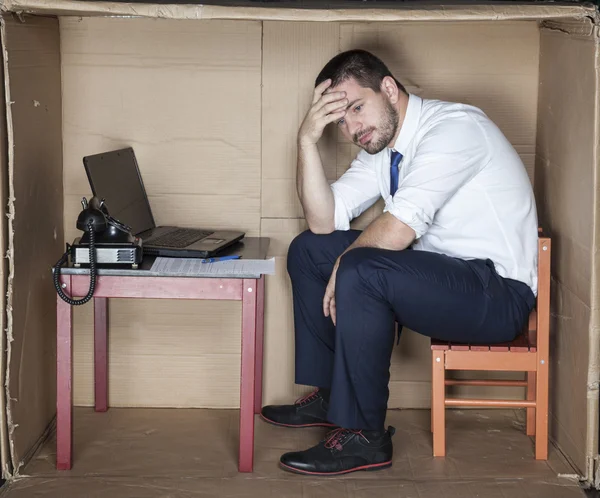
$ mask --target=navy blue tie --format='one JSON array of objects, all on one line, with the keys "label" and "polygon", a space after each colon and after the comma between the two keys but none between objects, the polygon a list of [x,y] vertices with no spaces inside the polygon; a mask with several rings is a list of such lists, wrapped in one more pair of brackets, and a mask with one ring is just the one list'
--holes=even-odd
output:
[{"label": "navy blue tie", "polygon": [[391,179],[390,186],[391,184],[390,193],[393,197],[398,188],[399,176],[399,171],[398,166],[403,157],[401,153],[396,151],[392,150],[391,155],[391,162],[390,177]]}]

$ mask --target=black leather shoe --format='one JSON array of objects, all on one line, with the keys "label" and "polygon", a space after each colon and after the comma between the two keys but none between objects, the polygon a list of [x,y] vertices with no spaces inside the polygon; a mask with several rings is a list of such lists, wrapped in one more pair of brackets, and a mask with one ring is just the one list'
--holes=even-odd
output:
[{"label": "black leather shoe", "polygon": [[335,427],[335,425],[328,422],[327,417],[328,404],[317,389],[311,393],[299,399],[292,405],[273,405],[265,406],[261,412],[261,417],[266,421],[272,424],[288,427],[298,428],[307,427]]},{"label": "black leather shoe", "polygon": [[280,460],[280,464],[283,469],[296,473],[311,475],[338,475],[362,470],[369,471],[379,470],[391,467],[392,463],[393,447],[391,438],[396,430],[390,426],[387,430],[375,437],[368,438],[369,433],[365,431],[357,431],[340,428],[330,432],[327,437],[317,445],[305,451],[288,453],[284,454]]}]

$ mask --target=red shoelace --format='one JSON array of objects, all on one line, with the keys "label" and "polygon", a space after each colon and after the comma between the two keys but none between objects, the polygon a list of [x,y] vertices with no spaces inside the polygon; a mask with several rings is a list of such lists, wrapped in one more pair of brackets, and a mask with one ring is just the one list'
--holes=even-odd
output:
[{"label": "red shoelace", "polygon": [[339,428],[330,432],[327,436],[325,443],[325,448],[331,449],[334,448],[340,451],[344,448],[342,444],[347,438],[351,434],[355,434],[360,436],[368,442],[370,441],[364,436],[361,430],[352,430],[343,428]]},{"label": "red shoelace", "polygon": [[312,401],[320,395],[318,395],[319,389],[317,388],[316,390],[302,397],[297,399],[294,404],[299,404],[301,405],[306,403]]}]

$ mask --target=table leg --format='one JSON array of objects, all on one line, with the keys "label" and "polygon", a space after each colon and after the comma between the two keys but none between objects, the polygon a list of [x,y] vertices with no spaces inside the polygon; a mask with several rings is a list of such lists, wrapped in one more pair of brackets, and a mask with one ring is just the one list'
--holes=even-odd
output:
[{"label": "table leg", "polygon": [[240,433],[239,472],[252,472],[253,468],[254,434],[254,407],[255,385],[255,368],[257,309],[257,279],[244,279],[242,293],[242,332],[241,365],[240,410]]},{"label": "table leg", "polygon": [[[57,295],[57,415],[56,429],[57,437],[57,470],[67,470],[71,468],[72,460],[72,307]],[[71,295],[71,276],[62,276],[62,282],[64,291],[67,295]]]},{"label": "table leg", "polygon": [[254,414],[260,414],[262,407],[263,357],[264,333],[264,300],[265,278],[264,274],[257,282],[256,324],[256,341],[255,364],[255,387],[254,410]]},{"label": "table leg", "polygon": [[95,389],[95,412],[105,412],[108,408],[108,393],[107,389],[108,379],[108,358],[107,345],[108,323],[108,315],[107,304],[108,298],[94,298],[94,337]]}]

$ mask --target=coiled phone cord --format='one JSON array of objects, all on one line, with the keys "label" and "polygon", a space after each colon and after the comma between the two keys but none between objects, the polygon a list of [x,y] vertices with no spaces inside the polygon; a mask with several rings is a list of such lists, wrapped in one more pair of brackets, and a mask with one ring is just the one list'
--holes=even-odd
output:
[{"label": "coiled phone cord", "polygon": [[73,299],[66,295],[63,291],[60,284],[60,269],[68,260],[68,251],[64,253],[60,260],[56,264],[54,268],[54,285],[59,296],[66,302],[71,305],[81,305],[87,303],[93,296],[96,283],[96,262],[95,239],[94,225],[90,222],[87,226],[90,241],[89,239],[90,282],[89,290],[86,296],[78,300]]}]

